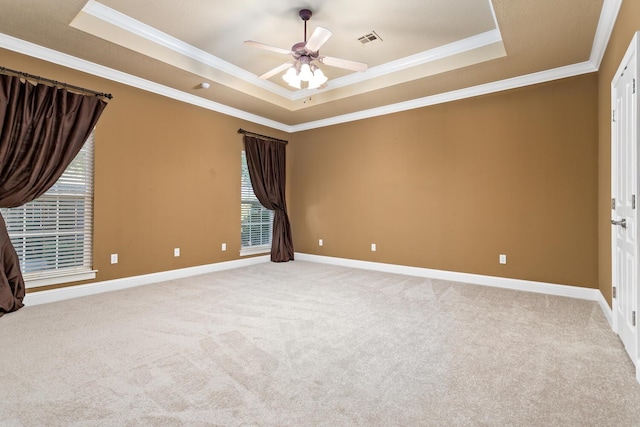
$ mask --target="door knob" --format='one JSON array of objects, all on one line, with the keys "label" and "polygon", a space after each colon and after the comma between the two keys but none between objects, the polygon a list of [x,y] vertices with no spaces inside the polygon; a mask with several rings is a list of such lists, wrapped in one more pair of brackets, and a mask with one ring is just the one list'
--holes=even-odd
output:
[{"label": "door knob", "polygon": [[626,228],[626,218],[624,218],[622,219],[617,221],[615,220],[611,220],[611,224],[614,225],[619,225],[623,227],[624,228]]}]

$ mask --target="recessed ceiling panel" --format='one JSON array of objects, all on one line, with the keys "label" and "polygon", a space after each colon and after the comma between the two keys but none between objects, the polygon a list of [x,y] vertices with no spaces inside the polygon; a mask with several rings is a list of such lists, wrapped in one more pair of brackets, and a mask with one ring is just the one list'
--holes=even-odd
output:
[{"label": "recessed ceiling panel", "polygon": [[[301,66],[303,58],[287,54],[289,46],[265,50],[261,42],[248,46],[244,41],[262,38],[270,46],[281,45],[288,35],[286,31],[262,30],[249,23],[267,21],[274,23],[292,21],[300,29],[299,38],[293,38],[293,43],[302,43],[316,31],[314,12],[307,22],[307,36],[302,13],[292,18],[290,11],[270,17],[266,14],[279,4],[283,10],[288,2],[272,2],[269,7],[260,9],[263,15],[246,20],[256,9],[245,10],[246,5],[240,2],[226,8],[224,13],[205,23],[195,10],[213,7],[205,2],[188,2],[188,7],[182,8],[171,1],[124,2],[116,0],[95,1],[90,0],[69,25],[75,28],[204,78],[293,111],[310,106],[305,102],[295,102],[319,94],[314,105],[389,86],[497,58],[505,54],[490,3],[484,0],[473,2],[474,8],[464,7],[463,1],[433,1],[419,7],[412,5],[415,13],[401,25],[380,19],[388,7],[364,2],[351,2],[338,12],[337,2],[322,2],[320,17],[325,16],[322,29],[326,42],[318,43],[322,50],[319,57],[309,56],[306,62],[321,69],[330,81],[318,89],[294,89],[282,80],[288,62]],[[466,24],[445,29],[433,16],[455,16]],[[368,64],[370,69],[360,72],[342,69],[354,61]],[[340,56],[330,62],[321,62],[325,51],[336,51]],[[196,17],[187,30],[180,23],[184,14]],[[225,39],[225,43],[203,42],[203,33],[213,40]],[[164,10],[163,14],[149,14],[148,9],[153,6]],[[360,21],[377,24],[378,30],[367,29]],[[260,78],[254,73],[259,70],[260,75],[274,67],[276,71]],[[357,14],[358,20],[343,18],[342,13]],[[375,42],[361,43],[362,32]],[[337,15],[336,19],[327,19],[331,13]],[[166,19],[166,14],[179,19]],[[291,49],[301,52],[299,45]]]},{"label": "recessed ceiling panel", "polygon": [[[557,69],[576,69],[587,72],[599,63],[596,52],[601,51],[619,6],[619,0],[410,0],[399,2],[384,0],[306,0],[299,4],[286,0],[237,0],[226,2],[207,0],[90,0],[3,0],[0,16],[0,48],[33,56],[49,61],[99,75],[189,102],[224,112],[226,107],[287,126],[327,119],[335,115],[347,115],[392,104],[423,99],[460,91],[474,93],[472,88]],[[315,90],[294,90],[283,83],[281,71],[264,81],[257,77],[287,60],[289,56],[246,46],[243,41],[253,40],[289,50],[293,44],[304,40],[304,25],[297,13],[306,6],[314,13],[308,23],[308,34],[319,26],[329,29],[333,34],[320,49],[320,54],[369,64],[367,72],[354,72],[320,64],[329,80],[325,87]],[[362,44],[357,38],[375,33],[376,41]],[[94,7],[110,10],[106,16],[89,12]],[[597,32],[601,12],[604,19],[604,32]],[[210,83],[210,89],[195,89],[202,81]]]}]

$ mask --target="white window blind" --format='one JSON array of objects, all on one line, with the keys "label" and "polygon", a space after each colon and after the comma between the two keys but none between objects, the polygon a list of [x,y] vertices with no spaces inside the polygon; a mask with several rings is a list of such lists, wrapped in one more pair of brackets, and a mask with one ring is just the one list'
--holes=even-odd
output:
[{"label": "white window blind", "polygon": [[267,209],[262,206],[255,195],[251,183],[247,165],[245,151],[242,152],[241,187],[241,255],[269,252],[271,249],[273,217],[273,211]]},{"label": "white window blind", "polygon": [[22,206],[1,210],[7,226],[7,230],[19,258],[22,274],[29,287],[93,278],[96,274],[92,270],[93,174],[93,141],[94,137],[93,132],[77,156],[54,185],[44,194],[37,199]]}]

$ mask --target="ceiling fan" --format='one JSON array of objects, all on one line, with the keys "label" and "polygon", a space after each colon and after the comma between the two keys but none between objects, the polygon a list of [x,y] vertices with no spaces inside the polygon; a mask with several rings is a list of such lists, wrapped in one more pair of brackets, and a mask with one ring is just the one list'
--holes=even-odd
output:
[{"label": "ceiling fan", "polygon": [[343,59],[320,55],[319,50],[333,34],[328,29],[321,27],[316,28],[307,41],[307,21],[312,17],[312,12],[308,9],[302,9],[299,13],[300,18],[304,21],[304,41],[294,44],[290,50],[285,49],[254,41],[248,40],[244,42],[246,45],[282,54],[292,55],[293,60],[288,61],[263,74],[258,78],[267,79],[281,72],[287,70],[283,78],[289,85],[298,89],[302,88],[302,82],[307,82],[307,89],[315,89],[326,83],[327,78],[322,71],[314,62],[318,62],[330,66],[355,71],[364,71],[368,68],[367,64]]}]

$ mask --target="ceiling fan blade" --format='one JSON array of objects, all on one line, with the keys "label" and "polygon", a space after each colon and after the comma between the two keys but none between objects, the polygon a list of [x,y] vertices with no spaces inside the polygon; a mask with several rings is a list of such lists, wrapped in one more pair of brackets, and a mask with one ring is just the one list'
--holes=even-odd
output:
[{"label": "ceiling fan blade", "polygon": [[321,27],[316,27],[313,33],[307,42],[305,48],[308,52],[313,53],[317,52],[327,40],[331,37],[332,33],[331,31],[325,28]]},{"label": "ceiling fan blade", "polygon": [[257,48],[274,52],[282,54],[289,54],[292,52],[289,50],[285,49],[258,42],[257,42],[249,40],[243,42],[245,45]]},{"label": "ceiling fan blade", "polygon": [[268,79],[273,76],[291,67],[292,63],[290,62],[285,62],[287,63],[282,64],[275,68],[259,76],[260,79]]},{"label": "ceiling fan blade", "polygon": [[368,69],[368,65],[364,63],[357,62],[333,57],[324,56],[318,58],[318,61],[326,65],[350,70],[355,71],[365,71]]}]

